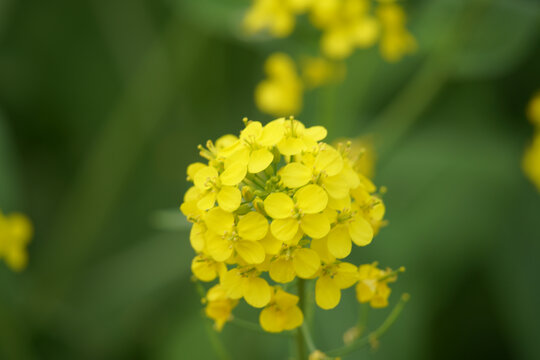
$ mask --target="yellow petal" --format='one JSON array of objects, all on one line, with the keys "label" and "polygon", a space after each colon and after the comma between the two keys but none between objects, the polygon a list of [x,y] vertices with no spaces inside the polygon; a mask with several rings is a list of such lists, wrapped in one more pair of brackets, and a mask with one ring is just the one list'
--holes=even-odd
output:
[{"label": "yellow petal", "polygon": [[247,168],[245,164],[241,162],[237,162],[232,164],[224,170],[224,172],[220,175],[220,179],[222,184],[228,186],[235,186],[239,184],[245,177],[247,172]]},{"label": "yellow petal", "polygon": [[240,205],[242,196],[240,191],[237,187],[227,186],[222,187],[217,196],[217,200],[220,207],[224,210],[228,212],[232,212],[238,209]]},{"label": "yellow petal", "polygon": [[344,209],[351,209],[351,199],[348,195],[343,198],[334,198],[330,195],[328,202],[328,208],[329,208],[342,211]]},{"label": "yellow petal", "polygon": [[295,272],[292,260],[283,258],[279,258],[275,260],[270,264],[269,274],[271,279],[279,283],[287,283],[295,279]]},{"label": "yellow petal", "polygon": [[202,197],[198,200],[197,205],[198,209],[204,211],[208,210],[214,207],[216,199],[216,193],[212,191],[207,193]]},{"label": "yellow petal", "polygon": [[376,280],[365,280],[363,281],[359,281],[357,285],[356,286],[356,295],[357,299],[360,303],[364,303],[368,302],[372,299],[375,294],[376,286]]},{"label": "yellow petal", "polygon": [[234,225],[234,216],[230,213],[225,211],[220,208],[213,208],[206,213],[204,217],[204,221],[208,228],[217,234],[222,235],[232,230]]},{"label": "yellow petal", "polygon": [[305,213],[308,214],[314,214],[322,211],[326,208],[328,201],[328,196],[325,190],[320,187],[319,185],[310,184],[301,188],[295,193],[294,198],[296,202],[297,207]]},{"label": "yellow petal", "polygon": [[337,199],[346,198],[349,194],[349,188],[345,178],[340,174],[328,177],[323,179],[322,183],[326,191],[328,192],[329,196]]},{"label": "yellow petal", "polygon": [[356,216],[356,217],[353,221],[349,223],[349,233],[352,239],[356,245],[360,246],[364,246],[370,244],[373,238],[373,229],[371,225],[364,218],[360,216]]},{"label": "yellow petal", "polygon": [[261,135],[257,142],[259,145],[267,147],[275,146],[276,144],[280,142],[284,135],[284,125],[283,127],[284,119],[282,118],[271,121],[263,127]]},{"label": "yellow petal", "polygon": [[231,256],[233,252],[233,248],[230,241],[226,240],[219,236],[210,232],[206,232],[206,250],[211,257],[215,260],[220,262],[224,262]]},{"label": "yellow petal", "polygon": [[281,154],[289,156],[300,154],[305,147],[305,146],[302,140],[298,138],[292,137],[285,137],[278,143],[277,147]]},{"label": "yellow petal", "polygon": [[261,135],[262,129],[262,125],[260,122],[256,121],[250,121],[242,131],[241,130],[240,137],[241,139],[249,141],[252,141],[256,139]]},{"label": "yellow petal", "polygon": [[240,273],[239,268],[234,268],[227,272],[221,277],[220,282],[222,286],[226,291],[228,297],[232,299],[240,299],[243,294],[243,287],[242,287],[244,279]]},{"label": "yellow petal", "polygon": [[304,136],[308,137],[313,140],[318,142],[319,141],[323,140],[327,135],[327,129],[322,126],[315,126],[305,129],[304,134]]},{"label": "yellow petal", "polygon": [[279,308],[283,309],[295,306],[299,301],[299,297],[295,295],[288,293],[281,289],[282,288],[277,287],[274,297],[274,301]]},{"label": "yellow petal", "polygon": [[194,177],[194,183],[196,188],[202,191],[210,189],[212,187],[212,183],[216,181],[218,177],[218,173],[217,170],[209,166],[207,166],[198,170]]},{"label": "yellow petal", "polygon": [[274,219],[284,219],[292,216],[294,207],[294,203],[292,199],[284,193],[273,193],[268,195],[264,201],[264,207],[265,211],[268,215]]},{"label": "yellow petal", "polygon": [[251,153],[248,165],[248,171],[251,173],[256,173],[260,172],[264,170],[273,162],[274,156],[268,149],[263,148],[254,151]]},{"label": "yellow petal", "polygon": [[270,233],[272,232],[267,232],[267,235],[261,240],[259,242],[263,247],[266,253],[267,254],[271,255],[275,255],[279,252],[282,247],[283,241],[277,239]]},{"label": "yellow petal", "polygon": [[191,164],[190,164],[187,169],[188,179],[193,180],[194,180],[196,173],[200,170],[208,166],[200,162],[196,162]]},{"label": "yellow petal", "polygon": [[278,333],[284,330],[283,326],[283,322],[281,318],[277,313],[276,307],[269,307],[262,310],[259,317],[259,321],[262,328],[266,331],[272,333]]},{"label": "yellow petal", "polygon": [[334,277],[334,281],[340,289],[344,289],[354,285],[358,280],[358,269],[354,264],[343,262],[338,264]]},{"label": "yellow petal", "polygon": [[301,187],[307,184],[311,179],[313,174],[310,168],[303,164],[296,162],[294,162],[287,165],[281,169],[279,173],[284,185],[289,188],[293,188],[293,189]]},{"label": "yellow petal", "polygon": [[196,256],[192,261],[191,265],[191,269],[193,273],[199,280],[207,282],[212,281],[217,277],[217,272],[213,262],[206,261],[202,256]]},{"label": "yellow petal", "polygon": [[196,252],[200,252],[203,251],[205,244],[205,239],[204,234],[205,236],[206,229],[203,225],[196,223],[192,226],[190,233],[190,242],[192,247]]},{"label": "yellow petal", "polygon": [[334,308],[339,304],[341,296],[341,292],[339,288],[335,283],[333,279],[329,276],[322,276],[317,279],[315,289],[315,296],[317,305],[323,309],[328,310]]},{"label": "yellow petal", "polygon": [[251,264],[258,264],[262,263],[265,259],[265,252],[263,246],[259,243],[254,241],[240,240],[235,243],[235,248],[238,254],[246,263]]},{"label": "yellow petal", "polygon": [[320,172],[324,172],[326,175],[331,176],[337,175],[343,168],[343,160],[341,154],[337,150],[332,147],[328,145],[319,151],[316,157],[314,165],[316,171]]},{"label": "yellow petal", "polygon": [[335,261],[336,260],[334,256],[330,254],[328,250],[327,241],[327,237],[324,237],[320,239],[312,239],[311,243],[310,244],[310,248],[316,251],[320,258],[323,263],[329,264]]},{"label": "yellow petal", "polygon": [[339,259],[347,257],[350,253],[352,249],[352,242],[346,225],[338,225],[329,232],[327,244],[329,252],[334,256]]},{"label": "yellow petal", "polygon": [[240,237],[246,240],[250,240],[254,241],[262,239],[267,234],[268,228],[268,221],[264,216],[257,212],[250,212],[245,215],[238,221],[237,228],[238,233]]},{"label": "yellow petal", "polygon": [[293,261],[294,269],[298,277],[306,279],[313,277],[319,269],[321,264],[320,259],[316,251],[308,248],[303,248],[293,251]]},{"label": "yellow petal", "polygon": [[301,220],[301,227],[305,234],[313,238],[321,238],[325,236],[329,233],[330,229],[330,224],[328,218],[323,214],[309,214],[303,216]]},{"label": "yellow petal", "polygon": [[284,310],[283,311],[283,315],[282,315],[284,319],[283,324],[283,329],[286,330],[292,330],[302,325],[304,319],[303,314],[299,307],[298,306],[294,306]]},{"label": "yellow petal", "polygon": [[271,296],[271,289],[267,282],[263,279],[259,277],[249,277],[244,280],[242,288],[243,288],[243,294],[244,298],[248,304],[254,307],[259,308],[266,306],[270,302]]},{"label": "yellow petal", "polygon": [[292,218],[288,218],[286,219],[277,219],[272,221],[270,228],[273,235],[278,239],[282,241],[286,241],[290,240],[294,238],[298,231],[298,221]]}]

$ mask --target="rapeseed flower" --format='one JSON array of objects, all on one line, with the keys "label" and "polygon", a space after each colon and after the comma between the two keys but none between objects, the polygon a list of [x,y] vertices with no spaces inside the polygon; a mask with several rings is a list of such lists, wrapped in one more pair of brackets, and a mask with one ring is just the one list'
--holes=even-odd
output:
[{"label": "rapeseed flower", "polygon": [[267,33],[271,36],[281,38],[291,35],[296,25],[298,16],[306,14],[311,25],[320,31],[319,48],[319,55],[315,56],[300,55],[300,65],[302,76],[299,75],[295,61],[289,56],[283,53],[275,53],[269,56],[265,63],[266,78],[257,85],[255,92],[255,103],[262,112],[275,116],[296,115],[301,111],[304,91],[344,79],[345,67],[343,61],[352,55],[356,49],[367,49],[378,44],[381,55],[387,62],[397,62],[406,55],[415,51],[417,47],[415,37],[406,29],[406,15],[402,7],[394,0],[253,0],[252,5],[245,14],[243,24],[247,34]]},{"label": "rapeseed flower", "polygon": [[21,271],[26,267],[28,260],[28,256],[26,248],[33,234],[33,228],[31,222],[25,215],[18,213],[13,213],[6,216],[0,212],[0,259],[3,258],[7,265],[14,271]]},{"label": "rapeseed flower", "polygon": [[525,174],[540,192],[540,92],[537,92],[530,101],[527,110],[527,116],[529,120],[535,127],[535,133],[531,145],[526,150],[522,162],[522,167]]},{"label": "rapeseed flower", "polygon": [[205,300],[207,316],[214,320],[216,329],[220,330],[232,317],[231,312],[241,299],[254,308],[262,309],[259,318],[262,329],[271,332],[279,332],[296,328],[302,324],[304,316],[298,305],[301,294],[292,294],[275,285],[307,280],[315,280],[315,299],[318,306],[324,309],[332,309],[339,304],[342,290],[353,286],[364,279],[357,266],[343,260],[351,253],[353,243],[359,246],[367,246],[384,223],[384,203],[375,185],[361,172],[352,153],[350,144],[339,144],[334,147],[322,141],[327,137],[327,130],[320,126],[307,127],[299,121],[292,117],[276,119],[264,125],[259,122],[244,119],[245,127],[238,136],[228,135],[200,148],[200,155],[208,161],[195,163],[188,167],[188,180],[194,184],[186,193],[180,209],[193,224],[190,235],[190,243],[196,253],[191,266],[195,278],[203,282],[218,282],[208,290]]}]

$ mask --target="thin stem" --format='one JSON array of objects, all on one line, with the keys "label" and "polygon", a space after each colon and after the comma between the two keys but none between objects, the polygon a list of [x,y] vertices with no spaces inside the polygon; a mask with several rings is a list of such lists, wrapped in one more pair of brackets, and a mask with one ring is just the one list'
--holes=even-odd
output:
[{"label": "thin stem", "polygon": [[[307,359],[306,342],[304,339],[304,326],[300,327],[302,328],[297,329],[296,342],[297,340],[297,352],[298,360],[303,360]],[[305,279],[298,279],[298,292],[299,300],[298,305],[303,314],[305,311]]]},{"label": "thin stem", "polygon": [[365,304],[360,304],[360,306],[359,317],[357,326],[358,332],[358,336],[362,336],[363,333],[367,330],[368,324],[369,312],[370,308],[369,303],[363,303]]},{"label": "thin stem", "polygon": [[309,352],[312,353],[317,350],[310,333],[309,330],[309,329],[305,321],[304,322],[301,327],[301,331],[307,345]]},{"label": "thin stem", "polygon": [[337,349],[332,350],[327,352],[328,355],[336,357],[346,355],[369,344],[383,336],[386,332],[396,320],[399,316],[410,297],[409,294],[403,294],[401,298],[399,303],[394,307],[388,316],[381,325],[377,329],[366,336],[351,344]]}]

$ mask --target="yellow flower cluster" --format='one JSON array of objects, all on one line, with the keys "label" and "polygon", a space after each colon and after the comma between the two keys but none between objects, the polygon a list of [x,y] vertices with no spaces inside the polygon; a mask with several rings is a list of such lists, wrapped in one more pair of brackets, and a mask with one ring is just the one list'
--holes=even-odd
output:
[{"label": "yellow flower cluster", "polygon": [[402,7],[394,0],[254,0],[244,18],[244,27],[249,34],[268,31],[270,35],[277,37],[285,37],[291,34],[295,26],[297,15],[307,14],[312,25],[322,31],[320,42],[321,52],[328,58],[339,60],[349,57],[355,49],[372,47],[379,41],[381,55],[388,61],[397,61],[407,54],[413,52],[416,48],[416,43],[414,38],[405,27],[406,17]]},{"label": "yellow flower cluster", "polygon": [[6,216],[0,212],[0,259],[3,258],[7,265],[14,271],[22,271],[26,266],[28,257],[26,247],[32,236],[33,232],[33,228],[30,221],[25,215],[18,213],[13,213]]},{"label": "yellow flower cluster", "polygon": [[239,136],[227,135],[200,148],[200,154],[209,162],[192,164],[187,168],[188,180],[194,184],[186,193],[180,209],[193,224],[190,236],[191,245],[197,254],[192,262],[192,272],[197,279],[204,282],[219,281],[206,294],[206,315],[215,320],[216,329],[221,329],[240,299],[253,307],[262,309],[259,319],[263,329],[269,332],[279,332],[296,328],[303,323],[303,314],[298,306],[299,296],[286,292],[280,284],[289,284],[297,279],[315,279],[315,301],[322,309],[332,309],[339,304],[342,290],[357,284],[359,301],[368,301],[375,307],[385,306],[390,292],[386,284],[396,278],[372,265],[359,266],[343,261],[351,252],[353,243],[358,246],[368,246],[384,221],[385,207],[372,182],[358,171],[356,159],[351,159],[348,146],[341,144],[336,148],[321,141],[327,137],[326,129],[320,126],[306,127],[293,117],[276,119],[263,126],[260,122],[244,119],[245,125]]},{"label": "yellow flower cluster", "polygon": [[524,172],[540,191],[540,92],[538,92],[530,102],[527,111],[528,117],[535,127],[535,134],[532,143],[528,148],[525,153],[522,164]]}]

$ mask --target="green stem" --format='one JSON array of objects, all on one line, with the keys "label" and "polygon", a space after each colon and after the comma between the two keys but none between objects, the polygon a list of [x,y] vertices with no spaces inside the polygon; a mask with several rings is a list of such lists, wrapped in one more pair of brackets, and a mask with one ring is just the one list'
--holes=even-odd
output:
[{"label": "green stem", "polygon": [[370,307],[368,302],[363,304],[360,304],[360,306],[359,317],[357,326],[358,332],[358,336],[362,336],[367,329],[368,325],[368,320]]},{"label": "green stem", "polygon": [[304,322],[301,327],[301,332],[304,338],[308,348],[309,352],[312,353],[317,350],[313,340],[309,331],[309,329],[307,324],[304,320]]},{"label": "green stem", "polygon": [[332,350],[327,352],[328,355],[335,357],[344,356],[367,345],[380,338],[381,338],[397,319],[402,311],[405,305],[408,301],[410,297],[409,294],[403,294],[400,301],[392,310],[388,316],[381,325],[377,329],[366,336],[351,344],[337,349]]},{"label": "green stem", "polygon": [[[307,360],[306,342],[304,339],[304,333],[307,332],[304,328],[304,324],[301,328],[297,329],[296,342],[297,340],[297,352],[298,360]],[[298,279],[298,292],[299,300],[298,305],[303,314],[305,311],[305,280],[301,279]]]}]

